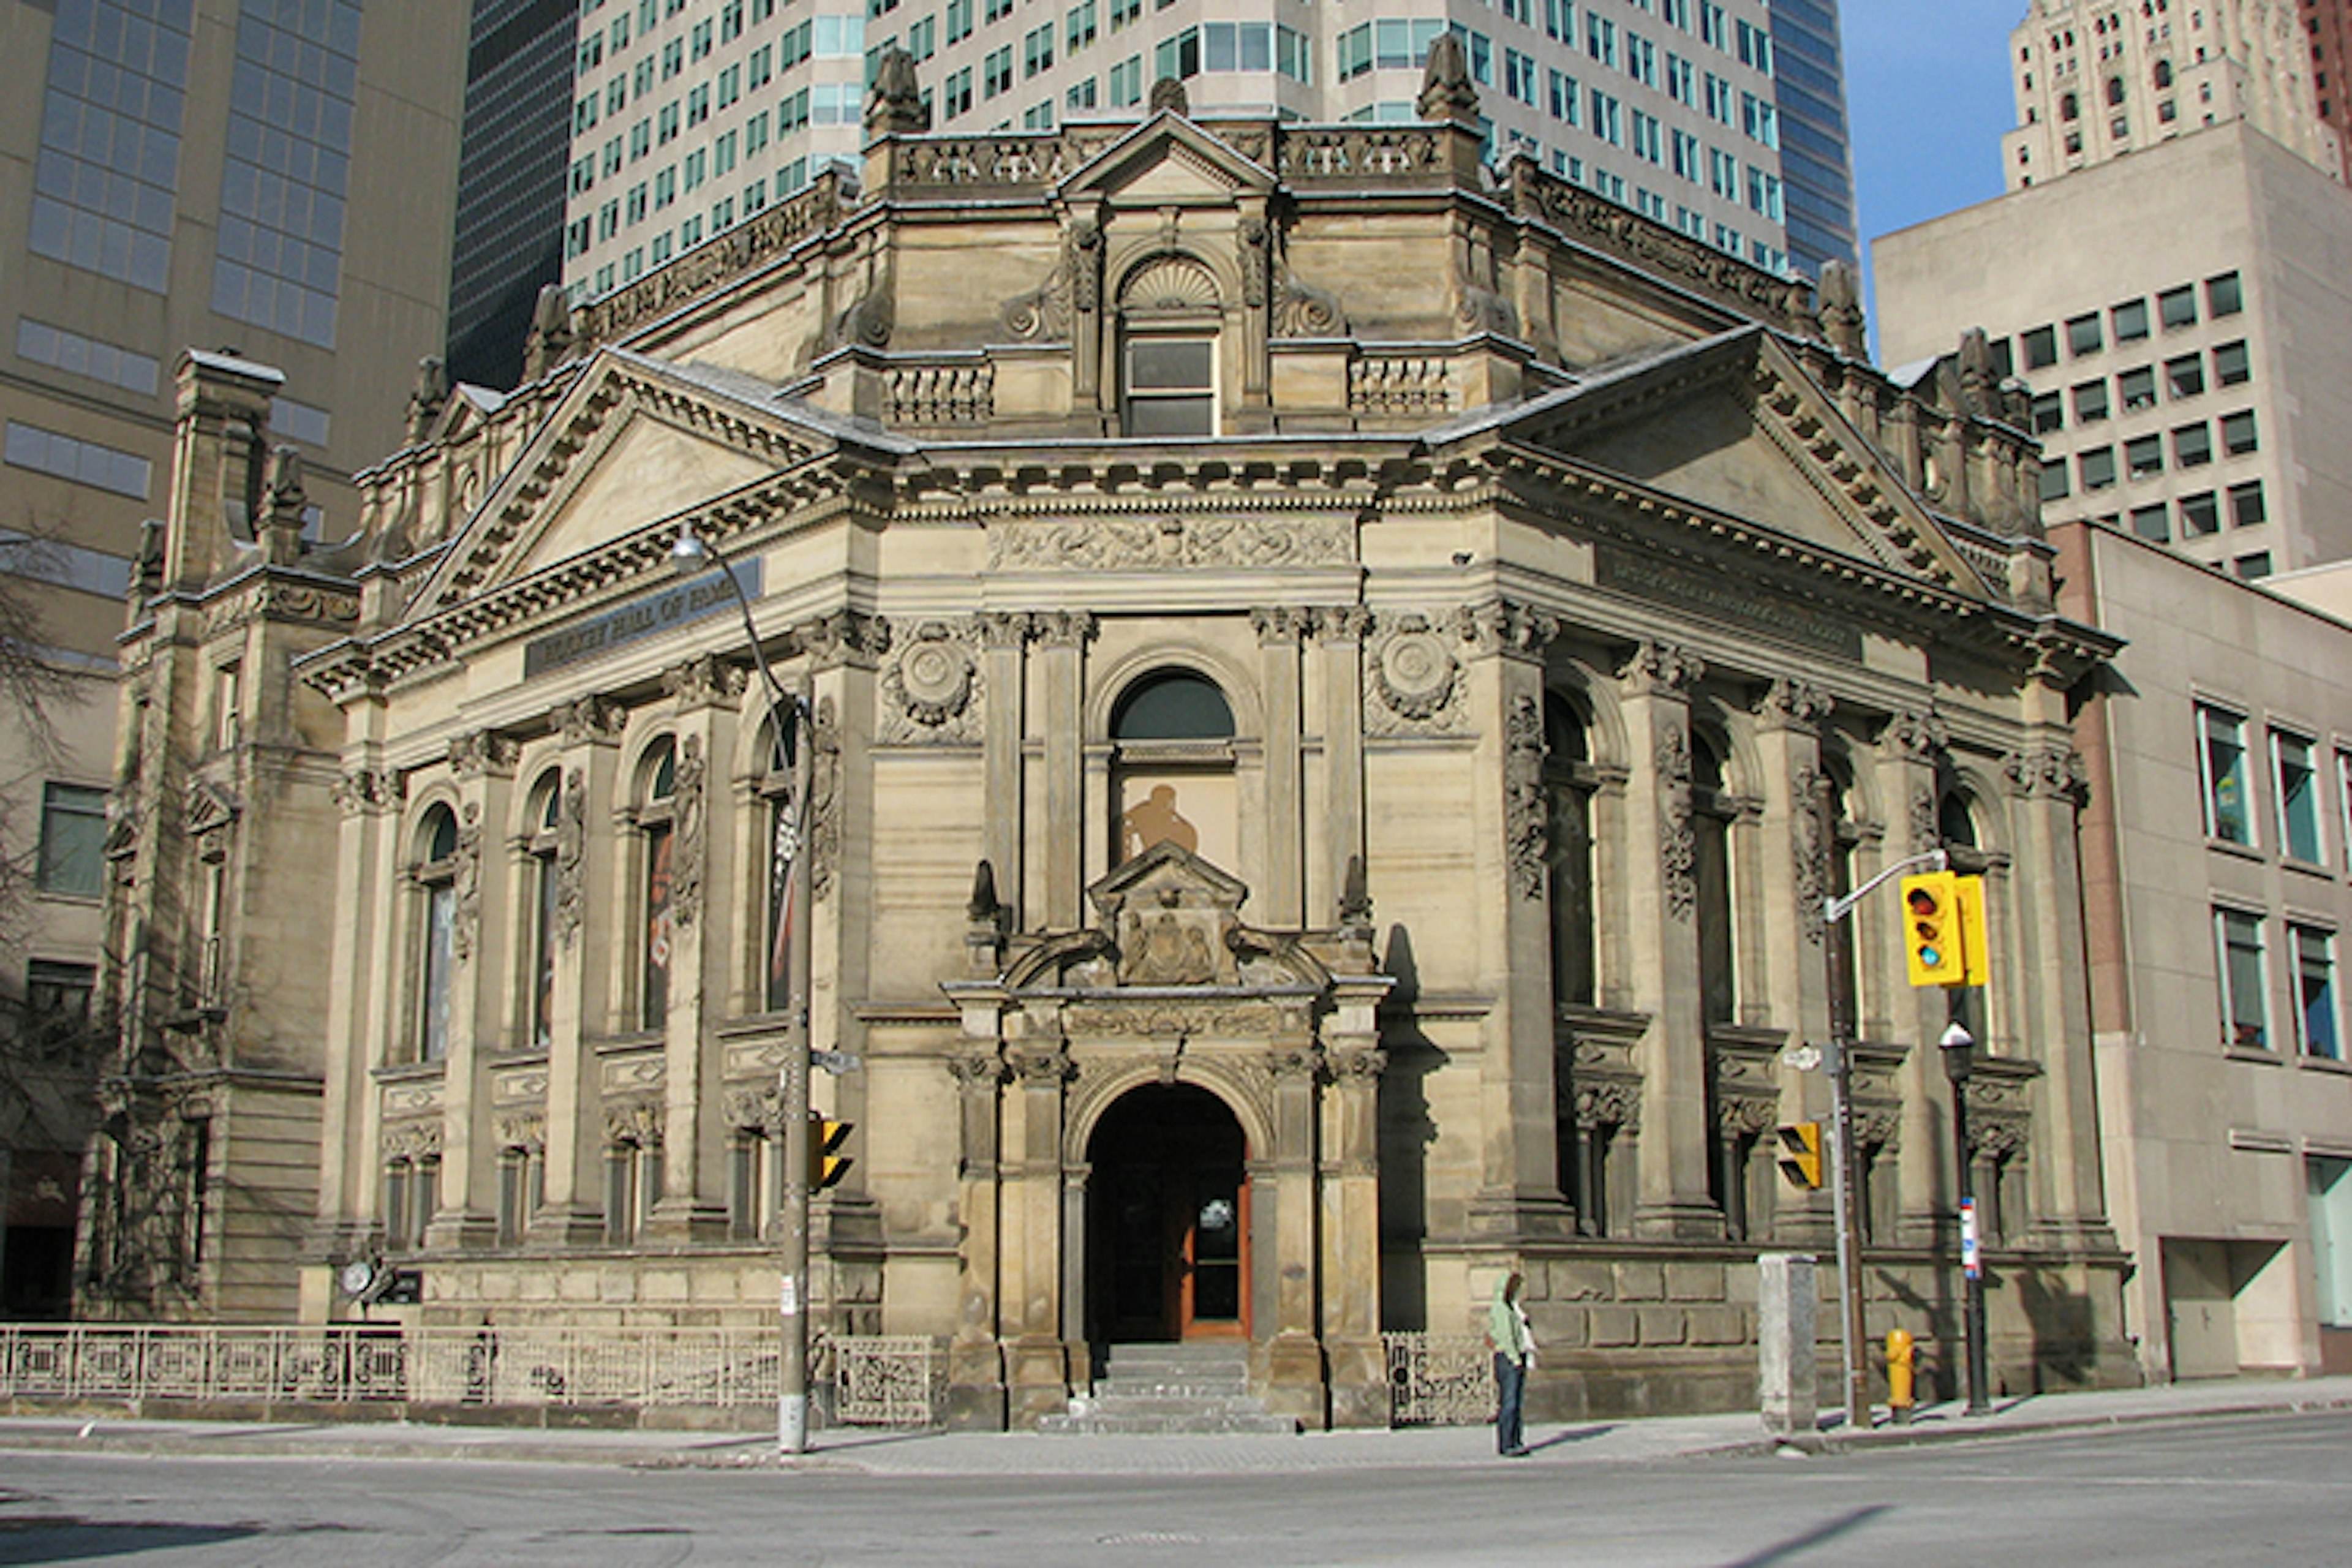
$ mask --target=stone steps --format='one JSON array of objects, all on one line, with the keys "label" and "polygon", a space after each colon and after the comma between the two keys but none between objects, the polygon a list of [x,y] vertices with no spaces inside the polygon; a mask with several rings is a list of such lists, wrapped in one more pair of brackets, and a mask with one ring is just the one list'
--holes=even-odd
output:
[{"label": "stone steps", "polygon": [[1297,1434],[1296,1419],[1271,1415],[1248,1392],[1248,1347],[1238,1343],[1120,1345],[1112,1347],[1091,1397],[1073,1398],[1068,1413],[1041,1419],[1038,1431],[1058,1435]]}]

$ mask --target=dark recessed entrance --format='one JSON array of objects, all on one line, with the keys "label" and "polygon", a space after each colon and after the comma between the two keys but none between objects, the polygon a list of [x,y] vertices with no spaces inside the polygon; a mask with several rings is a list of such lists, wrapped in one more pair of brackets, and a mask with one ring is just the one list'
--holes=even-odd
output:
[{"label": "dark recessed entrance", "polygon": [[1089,1147],[1088,1336],[1098,1343],[1245,1337],[1247,1333],[1249,1195],[1245,1172],[1246,1141],[1234,1114],[1215,1096],[1195,1087],[1171,1086],[1136,1089],[1115,1103],[1094,1132]]}]

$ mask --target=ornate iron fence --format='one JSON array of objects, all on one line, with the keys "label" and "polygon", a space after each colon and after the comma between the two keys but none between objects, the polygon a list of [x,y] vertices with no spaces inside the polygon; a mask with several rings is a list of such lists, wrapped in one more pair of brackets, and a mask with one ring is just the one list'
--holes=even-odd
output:
[{"label": "ornate iron fence", "polygon": [[1475,1336],[1445,1336],[1419,1332],[1387,1332],[1382,1335],[1388,1373],[1391,1426],[1481,1425],[1495,1420],[1497,1396],[1493,1373],[1492,1354],[1482,1339]]},{"label": "ornate iron fence", "polygon": [[[69,1325],[0,1325],[0,1399],[40,1401],[184,1401],[538,1407],[583,1406],[727,1410],[772,1408],[778,1396],[778,1354],[774,1333],[750,1329],[499,1327],[478,1328]],[[845,1336],[818,1342],[816,1364],[835,1381],[834,1420],[844,1425],[928,1426],[935,1423],[944,1380],[944,1355],[928,1338]]]}]

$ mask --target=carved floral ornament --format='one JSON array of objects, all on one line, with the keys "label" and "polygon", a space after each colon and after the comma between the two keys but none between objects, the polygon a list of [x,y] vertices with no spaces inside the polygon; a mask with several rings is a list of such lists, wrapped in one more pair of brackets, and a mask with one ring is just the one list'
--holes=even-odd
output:
[{"label": "carved floral ornament", "polygon": [[584,770],[575,765],[566,771],[561,787],[555,848],[556,892],[554,905],[554,927],[560,943],[568,950],[578,934],[584,909],[586,782]]},{"label": "carved floral ornament", "polygon": [[670,894],[670,912],[680,925],[691,925],[699,913],[708,849],[708,773],[702,735],[688,732],[679,745],[674,773],[672,801],[673,845]]},{"label": "carved floral ornament", "polygon": [[1261,568],[1351,565],[1356,552],[1355,527],[1346,518],[1246,513],[1205,514],[1171,512],[1154,517],[1118,516],[1082,518],[994,519],[987,526],[992,569],[1052,571],[1183,570],[1202,567]]},{"label": "carved floral ornament", "polygon": [[604,1116],[604,1141],[608,1146],[634,1146],[640,1149],[656,1150],[664,1146],[664,1125],[661,1106],[653,1100],[632,1100],[605,1106]]},{"label": "carved floral ornament", "polygon": [[1696,912],[1696,834],[1693,823],[1693,763],[1687,733],[1680,725],[1669,725],[1661,735],[1654,757],[1660,803],[1659,821],[1662,885],[1670,915],[1677,921],[1689,921]]},{"label": "carved floral ornament", "polygon": [[1824,837],[1818,798],[1828,775],[1809,763],[1798,770],[1791,782],[1792,856],[1801,928],[1807,941],[1817,946],[1823,941],[1832,847]]},{"label": "carved floral ornament", "polygon": [[885,725],[888,739],[970,739],[961,720],[978,717],[974,700],[982,679],[971,646],[978,634],[974,628],[929,621],[916,627],[886,669],[881,683],[888,711],[897,721]]},{"label": "carved floral ornament", "polygon": [[462,963],[471,959],[479,925],[481,907],[481,807],[479,802],[468,800],[463,805],[457,840],[453,875],[453,915],[451,946],[454,956]]},{"label": "carved floral ornament", "polygon": [[2063,742],[2032,746],[2006,755],[2000,764],[2014,794],[2029,798],[2073,800],[2078,803],[2087,795],[2090,780],[2087,765],[2080,752]]},{"label": "carved floral ornament", "polygon": [[1522,692],[1514,699],[1506,721],[1504,772],[1506,855],[1513,887],[1522,899],[1541,899],[1547,888],[1547,860],[1549,840],[1547,802],[1543,784],[1545,744],[1542,710],[1536,699]]},{"label": "carved floral ornament", "polygon": [[1574,1089],[1574,1116],[1579,1129],[1590,1132],[1606,1127],[1631,1132],[1639,1130],[1642,1089],[1637,1081],[1604,1080],[1577,1083]]},{"label": "carved floral ornament", "polygon": [[346,816],[386,810],[396,805],[401,794],[397,775],[385,768],[363,767],[344,772],[331,787],[331,796],[341,814]]},{"label": "carved floral ornament", "polygon": [[381,1139],[382,1157],[387,1162],[404,1160],[412,1161],[437,1157],[442,1150],[443,1123],[436,1118],[390,1122],[385,1125]]},{"label": "carved floral ornament", "polygon": [[538,1112],[499,1115],[493,1119],[493,1135],[499,1149],[534,1154],[543,1152],[546,1140],[545,1117]]},{"label": "carved floral ornament", "polygon": [[1374,646],[1370,658],[1373,689],[1390,712],[1411,724],[1427,725],[1446,710],[1457,694],[1459,668],[1452,650],[1454,640],[1441,633],[1426,616],[1409,614],[1398,617]]}]

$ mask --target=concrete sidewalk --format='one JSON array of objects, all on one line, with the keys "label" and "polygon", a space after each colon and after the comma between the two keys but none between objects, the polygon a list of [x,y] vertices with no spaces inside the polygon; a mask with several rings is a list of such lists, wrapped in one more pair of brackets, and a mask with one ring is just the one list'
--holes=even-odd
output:
[{"label": "concrete sidewalk", "polygon": [[[21,1415],[0,1418],[0,1449],[213,1458],[277,1456],[315,1458],[564,1462],[658,1468],[772,1468],[882,1477],[1209,1475],[1484,1467],[1500,1465],[1487,1427],[1313,1433],[1294,1436],[1217,1436],[1087,1437],[845,1430],[815,1434],[813,1452],[786,1461],[776,1454],[772,1434],[463,1426],[404,1423],[299,1424]],[[2239,1380],[2003,1399],[1987,1415],[1967,1416],[1957,1404],[1926,1407],[1905,1427],[1880,1421],[1869,1433],[1845,1433],[1840,1417],[1829,1416],[1818,1446],[1827,1451],[2156,1422],[2352,1408],[2352,1376],[2307,1380]],[[1757,1415],[1746,1414],[1529,1425],[1530,1468],[1631,1463],[1772,1451]]]}]

